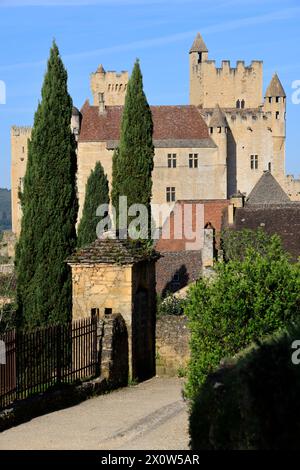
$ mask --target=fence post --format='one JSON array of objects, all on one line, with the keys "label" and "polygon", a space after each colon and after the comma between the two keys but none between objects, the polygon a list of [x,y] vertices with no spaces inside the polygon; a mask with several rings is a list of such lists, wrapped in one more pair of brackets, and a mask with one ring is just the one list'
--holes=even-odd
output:
[{"label": "fence post", "polygon": [[61,325],[58,325],[57,328],[57,336],[56,334],[57,340],[57,384],[61,384],[62,371],[61,370],[62,365],[61,356],[62,353],[61,348],[62,347],[61,342]]}]

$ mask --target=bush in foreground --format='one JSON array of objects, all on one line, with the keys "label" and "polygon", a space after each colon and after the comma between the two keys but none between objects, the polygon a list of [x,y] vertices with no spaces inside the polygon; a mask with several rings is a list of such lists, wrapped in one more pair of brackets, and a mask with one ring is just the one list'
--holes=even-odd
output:
[{"label": "bush in foreground", "polygon": [[210,280],[203,279],[191,288],[185,310],[188,317],[191,331],[191,359],[189,369],[189,378],[187,390],[191,398],[195,395],[208,374],[212,372],[219,365],[221,358],[233,356],[256,340],[263,338],[288,324],[288,322],[299,318],[300,310],[300,264],[291,264],[288,255],[282,250],[280,240],[277,236],[273,236],[264,254],[251,248],[247,250],[242,260],[237,259],[224,263],[220,263],[216,268],[217,274],[215,278]]},{"label": "bush in foreground", "polygon": [[216,372],[208,377],[193,400],[190,421],[191,448],[199,450],[235,450],[239,449],[294,450],[300,448],[300,365],[295,365],[292,361],[292,354],[300,355],[292,347],[294,340],[300,340],[300,323],[286,331],[277,333],[260,343],[239,354],[234,360],[226,364]]}]

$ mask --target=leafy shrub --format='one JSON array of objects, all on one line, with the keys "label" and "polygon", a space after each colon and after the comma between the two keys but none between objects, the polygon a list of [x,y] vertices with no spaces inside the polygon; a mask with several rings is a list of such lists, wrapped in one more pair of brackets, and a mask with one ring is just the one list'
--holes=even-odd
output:
[{"label": "leafy shrub", "polygon": [[158,297],[157,306],[157,316],[160,317],[166,315],[181,315],[184,313],[185,299],[178,298],[171,294],[167,295],[163,300],[161,297]]},{"label": "leafy shrub", "polygon": [[217,276],[210,280],[201,279],[190,291],[185,311],[189,319],[189,324],[191,332],[191,357],[187,390],[190,397],[195,395],[201,384],[205,381],[207,374],[213,371],[224,357],[231,357],[255,341],[268,335],[286,325],[288,321],[298,319],[300,311],[300,264],[290,264],[288,256],[282,249],[279,237],[273,236],[263,255],[252,248],[246,249],[244,260],[232,260],[227,263],[219,263],[216,268]]},{"label": "leafy shrub", "polygon": [[231,260],[242,260],[246,253],[247,249],[251,248],[262,255],[266,254],[268,250],[269,245],[272,239],[272,236],[267,234],[261,227],[256,230],[246,229],[240,231],[230,230],[226,230],[222,231],[221,237],[222,243],[222,248],[224,252],[224,257],[226,261]]},{"label": "leafy shrub", "polygon": [[208,377],[193,401],[190,422],[191,449],[206,450],[259,449],[273,450],[300,449],[300,365],[294,365],[291,358],[293,352],[291,345],[295,339],[300,340],[300,323],[286,331],[275,334],[258,345],[252,347],[237,356],[234,361],[227,363],[215,373]]}]

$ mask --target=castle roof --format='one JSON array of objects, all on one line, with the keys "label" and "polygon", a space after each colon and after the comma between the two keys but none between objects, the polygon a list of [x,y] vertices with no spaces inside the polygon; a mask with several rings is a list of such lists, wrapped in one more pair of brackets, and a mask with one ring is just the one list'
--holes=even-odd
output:
[{"label": "castle roof", "polygon": [[160,255],[154,249],[150,252],[146,250],[142,243],[138,241],[134,241],[128,238],[126,239],[112,238],[111,234],[108,232],[104,238],[98,239],[91,244],[76,251],[71,257],[67,259],[67,263],[72,264],[116,264],[114,263],[123,264],[133,264],[141,261],[153,259],[153,260],[158,259]]},{"label": "castle roof", "polygon": [[208,52],[208,50],[206,44],[205,44],[203,39],[199,32],[198,32],[192,46],[190,50],[190,53],[195,52]]},{"label": "castle roof", "polygon": [[[154,126],[153,134],[154,146],[169,147],[175,146],[174,143],[180,147],[215,147],[215,146],[209,135],[207,125],[196,107],[191,105],[184,105],[180,106],[151,106],[152,117]],[[103,141],[115,143],[119,140],[123,106],[107,106],[104,113],[100,114],[98,106],[91,106],[87,100],[81,110],[82,118],[81,131],[79,137],[79,142],[94,141]]]},{"label": "castle roof", "polygon": [[291,202],[288,196],[274,177],[269,171],[265,171],[252,190],[247,199],[246,204],[247,206],[252,205],[264,205],[285,204]]},{"label": "castle roof", "polygon": [[72,115],[75,116],[80,116],[80,112],[77,107],[73,106],[72,111]]},{"label": "castle roof", "polygon": [[209,125],[209,127],[228,127],[228,123],[225,115],[218,104],[216,104],[216,106],[214,109]]},{"label": "castle roof", "polygon": [[105,70],[102,64],[100,64],[97,69],[96,73],[105,73]]},{"label": "castle roof", "polygon": [[277,74],[276,72],[273,76],[271,81],[266,91],[265,97],[286,97],[286,95],[283,87]]}]

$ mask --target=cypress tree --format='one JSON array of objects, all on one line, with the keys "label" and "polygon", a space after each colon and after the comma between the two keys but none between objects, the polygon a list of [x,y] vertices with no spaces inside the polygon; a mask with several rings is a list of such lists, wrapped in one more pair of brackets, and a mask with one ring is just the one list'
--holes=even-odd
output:
[{"label": "cypress tree", "polygon": [[104,170],[100,162],[97,162],[94,169],[91,172],[86,185],[86,189],[85,198],[82,216],[78,229],[78,237],[77,242],[78,248],[87,245],[96,240],[96,228],[99,221],[99,216],[96,216],[96,209],[102,204],[109,204],[109,187],[107,177],[104,172]]},{"label": "cypress tree", "polygon": [[76,175],[76,143],[70,127],[72,108],[72,100],[67,91],[67,73],[60,57],[58,48],[54,41],[51,49],[41,94],[42,98],[35,113],[33,130],[28,150],[28,160],[21,201],[23,213],[20,237],[16,253],[18,319],[21,326],[32,327],[57,322],[63,323],[71,317],[72,294],[70,270],[65,261],[76,246],[76,234],[75,227],[77,216]]},{"label": "cypress tree", "polygon": [[154,147],[152,139],[153,133],[153,129],[152,114],[143,89],[143,79],[140,67],[138,59],[134,65],[133,71],[128,84],[122,119],[120,139],[119,146],[114,153],[113,160],[112,202],[117,212],[116,224],[118,228],[119,214],[119,196],[127,196],[128,208],[133,204],[144,204],[148,211],[148,230],[150,229],[151,223],[151,208],[150,203],[152,191],[152,180],[151,176],[153,168]]}]

